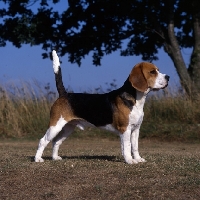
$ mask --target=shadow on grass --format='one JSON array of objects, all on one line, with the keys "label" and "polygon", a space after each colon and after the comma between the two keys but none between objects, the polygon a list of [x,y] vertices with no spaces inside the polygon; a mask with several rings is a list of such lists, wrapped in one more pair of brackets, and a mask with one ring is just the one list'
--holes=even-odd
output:
[{"label": "shadow on grass", "polygon": [[[101,160],[113,162],[121,162],[121,159],[119,157],[115,156],[98,155],[82,155],[80,156],[62,156],[62,160],[69,160],[73,159],[84,160]],[[45,160],[52,160],[52,157],[47,156],[45,157],[46,156],[42,157]],[[28,158],[32,161],[30,162],[34,162],[34,156],[32,156]]]}]

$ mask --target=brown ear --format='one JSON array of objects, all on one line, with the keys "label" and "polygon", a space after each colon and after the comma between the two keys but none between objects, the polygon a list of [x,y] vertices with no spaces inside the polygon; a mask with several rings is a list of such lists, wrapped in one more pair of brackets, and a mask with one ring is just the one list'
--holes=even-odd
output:
[{"label": "brown ear", "polygon": [[142,63],[138,63],[140,64],[135,65],[131,72],[129,76],[129,80],[134,88],[135,88],[139,91],[144,92],[148,89],[148,86],[147,81],[143,73],[143,67]]}]

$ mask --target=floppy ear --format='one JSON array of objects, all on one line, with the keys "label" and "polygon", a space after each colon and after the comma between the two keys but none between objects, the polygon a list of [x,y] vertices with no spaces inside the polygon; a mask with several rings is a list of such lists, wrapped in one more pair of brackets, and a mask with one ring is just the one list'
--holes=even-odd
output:
[{"label": "floppy ear", "polygon": [[135,65],[131,72],[129,76],[129,80],[133,87],[137,89],[138,91],[145,92],[148,88],[148,86],[147,81],[143,73],[143,67],[142,63],[138,63],[140,64]]}]

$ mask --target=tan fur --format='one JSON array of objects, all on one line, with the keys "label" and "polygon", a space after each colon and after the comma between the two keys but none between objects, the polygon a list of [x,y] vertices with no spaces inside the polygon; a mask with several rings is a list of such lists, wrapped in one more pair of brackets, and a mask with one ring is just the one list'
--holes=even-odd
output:
[{"label": "tan fur", "polygon": [[150,72],[157,69],[158,71],[158,68],[154,65],[150,63],[146,62],[142,62],[142,63],[137,64],[132,70],[129,77],[129,80],[134,88],[135,88],[139,91],[144,92],[149,88],[147,87],[153,87],[157,74],[151,74]]},{"label": "tan fur", "polygon": [[[152,88],[154,86],[156,77],[157,77],[158,73],[157,73],[159,70],[156,66],[150,63],[143,62],[143,66],[142,69],[143,67],[143,72],[144,76],[147,81],[147,83],[148,87]],[[155,70],[155,73],[150,73],[153,72],[154,72]]]},{"label": "tan fur", "polygon": [[120,97],[117,97],[115,102],[115,106],[113,116],[113,124],[112,124],[116,129],[122,133],[124,133],[128,125],[129,119],[130,109],[126,106],[125,105]]},{"label": "tan fur", "polygon": [[61,116],[67,121],[69,122],[70,121],[75,118],[75,117],[66,97],[61,97],[57,99],[51,108],[50,117],[50,121],[49,126],[54,126],[56,125],[58,121]]}]

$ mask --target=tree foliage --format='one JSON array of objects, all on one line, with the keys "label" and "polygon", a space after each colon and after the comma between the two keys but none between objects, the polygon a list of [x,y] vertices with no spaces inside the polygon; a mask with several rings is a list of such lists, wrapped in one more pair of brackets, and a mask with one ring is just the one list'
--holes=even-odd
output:
[{"label": "tree foliage", "polygon": [[[4,4],[4,8],[0,8],[0,15],[2,19],[0,26],[0,45],[5,47],[6,41],[10,41],[17,47],[21,47],[22,44],[38,45],[42,44],[42,48],[46,51],[43,55],[44,58],[48,57],[49,53],[55,47],[62,57],[68,52],[70,62],[81,64],[81,60],[92,51],[93,59],[94,65],[100,65],[101,58],[106,54],[109,54],[117,50],[121,50],[121,55],[126,56],[142,55],[142,59],[150,61],[156,60],[159,49],[163,48],[172,60],[180,78],[182,85],[189,95],[193,89],[194,83],[197,84],[200,92],[200,56],[200,1],[198,0],[103,0],[69,0],[65,11],[61,13],[53,9],[53,5],[60,2],[57,0],[0,0]],[[181,48],[193,48],[190,66],[185,65],[181,52]],[[127,46],[122,48],[123,40],[126,40]]]}]

